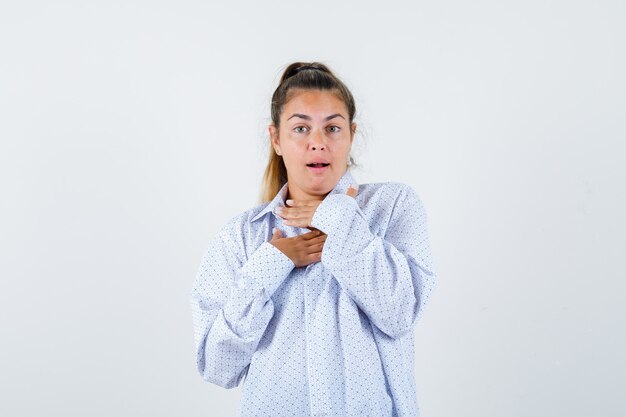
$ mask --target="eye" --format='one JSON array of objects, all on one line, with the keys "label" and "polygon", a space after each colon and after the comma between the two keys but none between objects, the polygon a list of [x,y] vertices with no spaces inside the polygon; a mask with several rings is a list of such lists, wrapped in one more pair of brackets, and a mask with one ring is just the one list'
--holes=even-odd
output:
[{"label": "eye", "polygon": [[308,129],[307,127],[303,126],[298,126],[293,129],[296,133],[305,133]]},{"label": "eye", "polygon": [[338,126],[335,125],[328,127],[328,130],[332,133],[336,133],[340,131],[342,129]]}]

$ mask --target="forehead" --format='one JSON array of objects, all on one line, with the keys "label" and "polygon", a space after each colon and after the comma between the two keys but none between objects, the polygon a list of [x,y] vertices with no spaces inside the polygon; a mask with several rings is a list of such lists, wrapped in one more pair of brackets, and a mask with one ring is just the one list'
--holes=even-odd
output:
[{"label": "forehead", "polygon": [[315,116],[313,115],[325,116],[329,114],[340,113],[344,115],[347,120],[347,108],[340,95],[337,91],[331,90],[309,90],[295,89],[290,92],[288,100],[283,108],[282,117],[288,118],[294,113],[300,113]]}]

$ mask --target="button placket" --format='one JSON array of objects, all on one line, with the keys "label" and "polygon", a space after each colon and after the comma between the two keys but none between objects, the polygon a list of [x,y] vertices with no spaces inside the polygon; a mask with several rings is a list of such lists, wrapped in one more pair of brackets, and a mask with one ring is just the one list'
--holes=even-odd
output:
[{"label": "button placket", "polygon": [[326,342],[324,332],[316,323],[318,319],[315,307],[322,291],[324,284],[324,280],[320,273],[320,269],[315,267],[315,264],[309,264],[305,281],[305,291],[307,326],[306,332],[307,342],[307,356],[310,398],[311,404],[311,411],[313,416],[330,416],[329,411],[331,407],[330,387],[327,380],[328,378],[322,346]]},{"label": "button placket", "polygon": [[314,395],[315,386],[314,379],[312,376],[312,371],[313,369],[311,361],[311,349],[312,345],[311,340],[311,331],[310,322],[312,310],[310,300],[308,275],[306,273],[303,281],[304,299],[305,337],[306,355],[306,367],[309,397],[309,406],[312,416],[314,414],[316,399]]}]

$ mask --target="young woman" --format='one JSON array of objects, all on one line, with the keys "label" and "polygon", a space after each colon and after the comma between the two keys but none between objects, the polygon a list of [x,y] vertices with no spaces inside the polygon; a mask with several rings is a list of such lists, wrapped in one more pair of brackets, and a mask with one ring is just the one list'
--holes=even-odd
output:
[{"label": "young woman", "polygon": [[271,100],[270,155],[264,178],[264,203],[232,218],[211,242],[201,262],[191,294],[198,371],[203,379],[228,389],[242,384],[239,417],[349,416],[414,417],[418,415],[415,387],[413,329],[435,283],[424,206],[412,187],[399,183],[356,184],[350,172],[350,151],[356,128],[354,98],[347,88],[325,65],[318,63],[294,63],[287,67]]}]

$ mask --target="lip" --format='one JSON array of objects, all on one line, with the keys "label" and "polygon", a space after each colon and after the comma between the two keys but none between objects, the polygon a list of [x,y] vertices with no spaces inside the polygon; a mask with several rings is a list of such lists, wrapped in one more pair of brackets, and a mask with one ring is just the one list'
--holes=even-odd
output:
[{"label": "lip", "polygon": [[330,168],[330,165],[326,165],[328,166],[317,167],[313,167],[307,166],[307,169],[314,174],[318,175],[323,173]]},{"label": "lip", "polygon": [[316,158],[316,159],[306,162],[307,166],[309,164],[317,163],[321,163],[328,164],[330,163],[328,160],[320,158]]},{"label": "lip", "polygon": [[[307,161],[305,166],[306,166],[309,171],[315,175],[322,175],[330,166],[330,162],[327,160],[323,158],[319,157],[315,157],[314,159]],[[325,166],[308,166],[311,164],[325,164]]]}]

